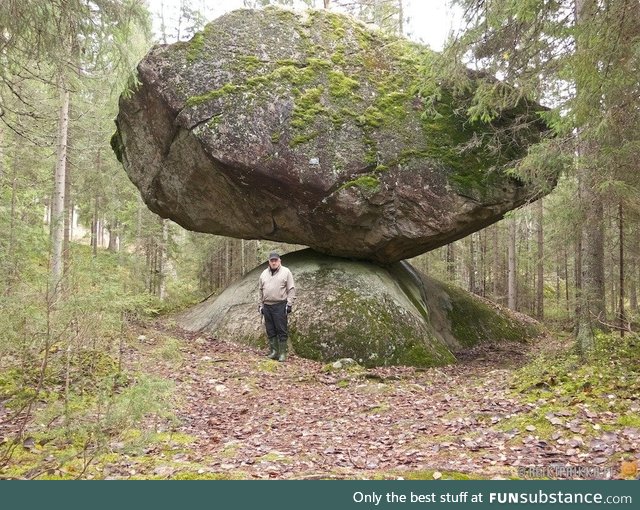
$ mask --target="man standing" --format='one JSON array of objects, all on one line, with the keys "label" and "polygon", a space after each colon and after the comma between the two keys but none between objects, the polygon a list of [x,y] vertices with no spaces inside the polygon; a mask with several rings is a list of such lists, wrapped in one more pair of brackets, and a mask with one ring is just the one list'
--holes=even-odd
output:
[{"label": "man standing", "polygon": [[281,265],[281,260],[278,252],[271,252],[268,261],[269,266],[262,273],[259,280],[259,312],[264,315],[266,330],[269,341],[270,349],[269,358],[282,362],[286,361],[288,334],[288,315],[291,311],[295,297],[295,290],[293,277],[289,269]]}]

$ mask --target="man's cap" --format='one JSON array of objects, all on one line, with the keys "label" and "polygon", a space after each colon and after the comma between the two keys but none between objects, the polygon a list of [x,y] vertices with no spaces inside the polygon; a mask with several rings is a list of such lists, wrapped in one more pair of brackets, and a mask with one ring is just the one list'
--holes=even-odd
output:
[{"label": "man's cap", "polygon": [[269,254],[269,256],[268,260],[279,259],[280,259],[280,257],[278,253],[274,251]]}]

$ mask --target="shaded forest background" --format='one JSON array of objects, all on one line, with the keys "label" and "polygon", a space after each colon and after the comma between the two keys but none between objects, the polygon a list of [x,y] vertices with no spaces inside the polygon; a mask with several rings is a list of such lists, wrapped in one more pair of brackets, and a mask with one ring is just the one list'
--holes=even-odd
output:
[{"label": "shaded forest background", "polygon": [[[135,85],[134,66],[155,42],[190,39],[206,22],[202,1],[181,1],[178,19],[164,19],[164,11],[151,13],[144,2],[132,0],[56,1],[4,0],[0,7],[0,386],[0,399],[10,403],[5,412],[20,424],[15,437],[22,438],[35,412],[47,414],[63,436],[75,435],[83,445],[99,445],[109,433],[149,413],[162,416],[170,385],[159,379],[141,378],[124,392],[121,358],[130,325],[178,310],[218,292],[263,261],[270,249],[289,251],[297,247],[193,233],[154,215],[146,208],[109,147],[120,92]],[[466,23],[447,45],[436,68],[425,68],[424,98],[436,97],[443,82],[466,87],[460,64],[483,69],[515,86],[508,94],[488,80],[468,106],[469,122],[490,122],[525,95],[550,107],[545,118],[554,134],[514,167],[514,174],[531,178],[542,168],[564,168],[556,189],[543,199],[514,211],[495,225],[410,261],[420,270],[540,320],[552,330],[571,333],[583,361],[588,363],[599,335],[627,338],[638,328],[640,273],[640,81],[640,6],[633,0],[494,0],[456,0]],[[404,34],[403,0],[325,1],[312,6],[349,13],[392,33]],[[0,458],[7,460],[17,442],[4,433]],[[103,412],[87,411],[89,393],[93,405],[104,405]],[[152,17],[160,21],[161,33],[152,35]],[[139,405],[132,414],[129,406],[132,391]],[[244,2],[255,8],[271,2]]]}]

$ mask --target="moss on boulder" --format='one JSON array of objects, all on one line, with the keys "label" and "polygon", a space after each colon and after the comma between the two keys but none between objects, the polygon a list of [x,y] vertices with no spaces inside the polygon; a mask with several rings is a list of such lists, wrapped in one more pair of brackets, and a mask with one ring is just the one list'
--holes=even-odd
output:
[{"label": "moss on boulder", "polygon": [[[450,287],[417,272],[410,264],[403,262],[384,268],[371,263],[326,256],[308,249],[284,255],[282,263],[292,270],[296,282],[297,300],[290,318],[290,344],[299,356],[325,362],[350,357],[365,366],[401,365],[422,366],[437,366],[454,362],[456,350],[485,341],[523,341],[539,333],[535,326],[527,325],[503,311],[498,310],[460,289]],[[184,328],[191,331],[205,331],[217,337],[255,346],[266,346],[264,328],[257,310],[257,285],[259,275],[266,266],[260,265],[217,297],[203,302],[180,316],[178,322]]]}]

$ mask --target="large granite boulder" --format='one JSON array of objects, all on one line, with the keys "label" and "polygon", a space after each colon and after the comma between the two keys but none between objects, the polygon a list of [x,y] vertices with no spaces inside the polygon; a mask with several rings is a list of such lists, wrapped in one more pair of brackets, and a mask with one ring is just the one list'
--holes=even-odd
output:
[{"label": "large granite boulder", "polygon": [[539,190],[505,174],[510,162],[522,156],[544,128],[535,113],[542,108],[523,99],[517,108],[488,123],[468,120],[469,98],[446,87],[428,90],[423,73],[435,55],[425,47],[370,29],[348,17],[321,10],[300,14],[274,8],[234,11],[215,20],[189,42],[154,47],[138,66],[139,86],[131,96],[122,95],[112,146],[151,211],[175,221],[187,229],[249,239],[256,238],[307,245],[323,253],[375,261],[384,264],[408,258],[453,241],[501,219],[506,212],[537,196]]},{"label": "large granite boulder", "polygon": [[[323,361],[351,358],[366,366],[396,365],[435,366],[454,362],[456,351],[485,341],[523,341],[539,334],[540,330],[534,322],[525,323],[510,313],[455,287],[441,283],[418,272],[405,261],[382,267],[377,264],[328,256],[307,249],[283,255],[283,264],[292,270],[296,285],[297,297],[293,312],[290,316],[290,339],[293,350],[302,357]],[[219,338],[266,348],[266,336],[258,309],[258,279],[266,264],[256,268],[217,296],[204,301],[179,316],[178,324],[188,331],[209,333]]]}]

